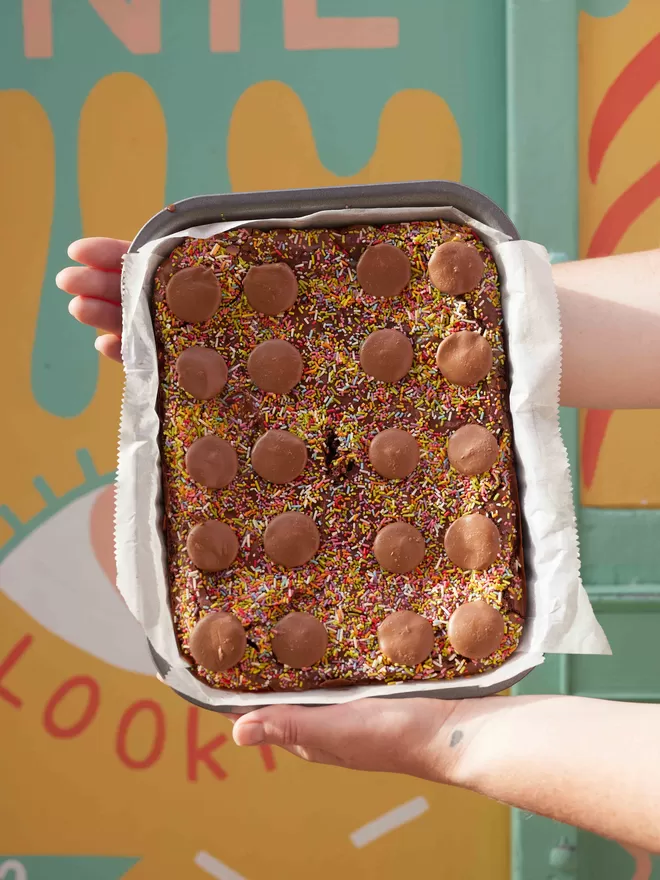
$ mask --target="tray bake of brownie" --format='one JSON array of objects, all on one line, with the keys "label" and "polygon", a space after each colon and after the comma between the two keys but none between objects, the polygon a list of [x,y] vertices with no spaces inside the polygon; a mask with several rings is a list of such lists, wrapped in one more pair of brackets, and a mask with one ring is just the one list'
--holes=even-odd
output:
[{"label": "tray bake of brownie", "polygon": [[[549,650],[606,650],[605,642],[582,591],[565,453],[558,432],[559,333],[556,302],[536,303],[550,276],[544,252],[449,208],[319,212],[313,217],[224,223],[177,232],[127,257],[124,273],[124,356],[127,378],[120,444],[117,527],[119,586],[146,631],[166,681],[187,698],[219,708],[279,701],[326,702],[385,692],[445,696],[489,692],[526,673]],[[534,327],[546,346],[535,346]],[[549,386],[553,413],[546,413]],[[529,372],[524,357],[537,360]]]}]

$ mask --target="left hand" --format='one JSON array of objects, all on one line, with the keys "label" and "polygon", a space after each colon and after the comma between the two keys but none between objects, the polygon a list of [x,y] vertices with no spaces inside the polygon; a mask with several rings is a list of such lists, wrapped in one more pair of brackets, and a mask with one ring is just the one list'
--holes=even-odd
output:
[{"label": "left hand", "polygon": [[69,258],[84,265],[76,267],[68,267],[60,271],[56,278],[57,286],[74,297],[69,306],[70,314],[82,323],[104,332],[96,338],[95,346],[99,353],[121,363],[121,333],[122,325],[120,281],[123,255],[127,252],[130,242],[107,238],[87,238],[72,243],[68,249]]}]

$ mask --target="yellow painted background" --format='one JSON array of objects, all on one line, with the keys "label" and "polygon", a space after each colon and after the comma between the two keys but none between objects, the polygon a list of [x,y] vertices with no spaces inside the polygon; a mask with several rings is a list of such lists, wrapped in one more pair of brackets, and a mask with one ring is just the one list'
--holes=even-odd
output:
[{"label": "yellow painted background", "polygon": [[[430,873],[469,880],[508,877],[509,821],[507,809],[473,795],[401,777],[351,774],[343,770],[306,765],[284,753],[276,755],[276,769],[267,771],[259,751],[239,750],[230,741],[230,724],[212,713],[201,713],[203,739],[223,732],[228,740],[215,754],[228,776],[218,781],[203,765],[197,782],[186,779],[186,728],[189,706],[154,679],[111,666],[48,631],[48,609],[58,579],[79,577],[75,561],[81,542],[89,542],[90,523],[73,521],[60,556],[35,533],[25,539],[46,562],[28,575],[43,607],[44,626],[0,592],[0,661],[28,633],[34,640],[0,682],[23,702],[19,708],[0,698],[2,810],[0,853],[67,855],[132,856],[140,859],[126,876],[156,880],[204,876],[192,862],[199,851],[208,852],[247,878],[398,878]],[[2,348],[5,408],[12,416],[1,436],[4,499],[24,522],[37,515],[45,503],[31,482],[41,474],[57,496],[76,488],[82,479],[75,450],[87,447],[99,474],[114,469],[121,368],[103,362],[96,397],[82,416],[68,420],[51,417],[33,401],[30,386],[30,360],[53,211],[54,167],[53,136],[42,108],[26,91],[0,92],[0,116],[15,136],[0,139],[0,165],[13,171],[2,177],[0,239],[13,259],[5,263],[5,283],[12,294],[5,312],[5,344]],[[159,102],[148,84],[132,74],[118,73],[101,80],[87,98],[80,117],[78,174],[84,234],[131,238],[142,222],[164,205],[167,135]],[[324,185],[340,182],[320,162],[304,106],[288,86],[270,82],[254,86],[237,102],[227,137],[232,188],[247,189]],[[431,177],[460,178],[460,134],[444,101],[429,92],[414,90],[399,93],[383,108],[375,154],[352,182]],[[117,726],[124,711],[137,699],[158,701],[166,716],[166,745],[161,759],[150,769],[129,770],[116,755]],[[100,687],[100,710],[88,729],[74,739],[54,738],[44,729],[44,709],[55,691],[67,678],[92,675]],[[349,833],[394,807],[423,795],[430,809],[418,819],[362,849],[352,846]],[[409,116],[424,120],[424,147],[402,159],[402,140]],[[130,753],[144,756],[152,743],[152,723],[143,718],[131,729]],[[73,723],[84,707],[79,693],[72,693],[57,709],[58,724]],[[11,538],[11,528],[0,519],[0,541]],[[21,232],[30,221],[33,231],[29,239]],[[266,124],[273,138],[258,137]],[[106,558],[112,541],[108,522]]]}]

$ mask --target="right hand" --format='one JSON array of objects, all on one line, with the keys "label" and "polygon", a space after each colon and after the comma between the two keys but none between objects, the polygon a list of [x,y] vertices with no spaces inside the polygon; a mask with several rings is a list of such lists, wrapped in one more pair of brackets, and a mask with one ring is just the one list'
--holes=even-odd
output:
[{"label": "right hand", "polygon": [[107,238],[87,238],[73,242],[68,249],[69,258],[83,265],[61,269],[56,278],[57,286],[74,297],[69,305],[69,312],[76,320],[102,331],[94,343],[98,353],[121,363],[121,329],[122,325],[120,281],[123,255],[128,251],[129,242]]},{"label": "right hand", "polygon": [[445,783],[458,783],[460,778],[459,764],[463,760],[475,727],[464,725],[476,700],[459,701],[428,699],[375,699],[371,698],[317,708],[286,705],[262,708],[235,719],[234,740],[239,747],[269,744],[281,747],[307,761],[333,765],[356,770],[400,773]]}]

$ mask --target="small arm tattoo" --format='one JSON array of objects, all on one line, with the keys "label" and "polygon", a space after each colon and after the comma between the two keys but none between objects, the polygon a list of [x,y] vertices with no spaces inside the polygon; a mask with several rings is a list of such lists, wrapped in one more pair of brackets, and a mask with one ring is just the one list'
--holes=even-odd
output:
[{"label": "small arm tattoo", "polygon": [[463,733],[460,729],[453,730],[450,740],[450,748],[454,748],[462,741],[463,737]]}]

